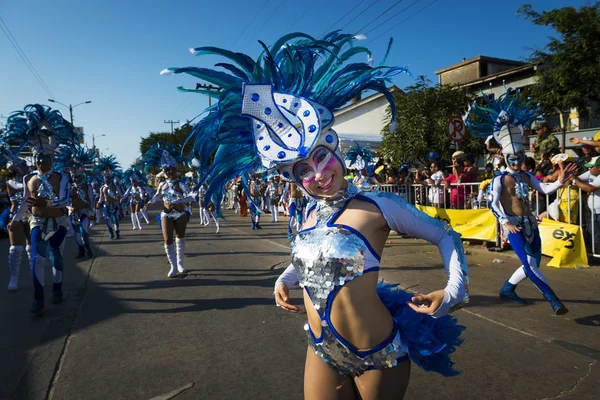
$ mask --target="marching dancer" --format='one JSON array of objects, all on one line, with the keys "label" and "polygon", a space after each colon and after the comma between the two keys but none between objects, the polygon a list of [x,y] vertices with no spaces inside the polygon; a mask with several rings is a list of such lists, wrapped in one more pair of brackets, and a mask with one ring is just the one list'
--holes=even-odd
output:
[{"label": "marching dancer", "polygon": [[137,229],[142,230],[141,220],[145,218],[147,224],[149,221],[142,212],[144,205],[144,195],[143,182],[141,182],[144,178],[140,171],[130,168],[124,172],[125,186],[129,185],[122,197],[121,202],[123,203],[129,200],[130,214],[133,227],[133,230]]},{"label": "marching dancer", "polygon": [[[44,295],[45,277],[44,268],[49,249],[53,272],[52,304],[57,304],[63,301],[62,284],[63,280],[64,264],[61,247],[68,230],[67,208],[70,203],[70,188],[69,179],[66,174],[52,171],[55,150],[59,144],[72,145],[78,138],[78,134],[70,123],[64,120],[60,112],[39,104],[27,105],[24,110],[12,113],[7,121],[6,141],[20,141],[23,145],[28,144],[33,154],[36,170],[24,177],[24,200],[31,211],[30,219],[32,255],[31,265],[34,289],[34,301],[31,308],[31,313],[39,313],[45,308]],[[23,206],[19,208],[16,220],[20,220],[28,208]]]},{"label": "marching dancer", "polygon": [[[194,200],[197,194],[189,192],[187,186],[178,179],[178,164],[185,164],[184,160],[175,146],[164,143],[156,143],[143,156],[143,162],[146,167],[160,167],[167,176],[167,180],[159,184],[157,192],[145,207],[153,204],[161,198],[163,202],[163,210],[160,216],[161,225],[164,241],[164,247],[170,267],[167,277],[172,278],[179,274],[188,272],[184,266],[185,236],[187,224],[187,215],[185,211],[185,204]],[[176,239],[174,244],[173,237],[175,232]]]},{"label": "marching dancer", "polygon": [[[337,134],[331,128],[334,123],[334,112],[364,90],[374,90],[383,94],[391,103],[393,121],[394,101],[386,86],[393,76],[407,70],[399,67],[371,67],[365,63],[347,65],[347,58],[368,49],[351,46],[355,36],[333,32],[318,40],[301,33],[289,34],[278,40],[255,61],[245,55],[211,47],[192,49],[195,54],[219,54],[236,63],[226,69],[235,75],[198,68],[169,68],[162,73],[190,73],[197,78],[203,78],[222,87],[217,112],[211,113],[196,125],[192,133],[195,152],[215,155],[211,166],[205,161],[210,183],[206,192],[220,195],[224,183],[236,176],[262,170],[278,170],[285,179],[292,180],[311,197],[308,216],[301,231],[293,238],[291,246],[292,263],[278,281],[275,292],[277,304],[286,310],[299,311],[288,300],[288,287],[297,280],[303,286],[308,322],[305,326],[309,345],[304,374],[305,399],[348,398],[396,399],[402,397],[408,385],[410,370],[409,358],[421,367],[448,375],[455,374],[449,357],[459,343],[462,329],[447,312],[464,297],[463,265],[465,260],[460,236],[442,221],[431,218],[395,194],[376,191],[363,192],[345,181],[345,166],[340,154]],[[449,278],[445,289],[417,296],[399,290],[396,285],[378,283],[379,259],[391,229],[430,241],[438,246]]]},{"label": "marching dancer", "polygon": [[82,147],[78,143],[71,146],[60,146],[56,154],[53,170],[60,172],[69,171],[72,183],[70,195],[71,199],[69,210],[69,222],[71,230],[74,234],[76,242],[78,246],[78,254],[75,258],[93,257],[89,236],[90,216],[93,215],[95,206],[93,190],[87,179],[85,169],[93,165],[95,155],[92,151]]},{"label": "marching dancer", "polygon": [[495,139],[501,146],[507,167],[493,178],[490,190],[491,201],[490,208],[507,234],[510,243],[522,264],[505,283],[499,293],[499,297],[522,305],[526,302],[515,293],[518,284],[527,278],[531,280],[550,304],[555,314],[562,315],[569,311],[558,298],[539,269],[541,261],[541,241],[536,218],[532,213],[528,190],[531,187],[541,193],[552,194],[571,179],[577,169],[575,163],[562,167],[558,180],[550,184],[541,183],[533,174],[520,170],[526,158],[523,145],[525,127],[540,117],[540,107],[522,101],[518,91],[510,89],[497,100],[491,99],[482,93],[487,106],[481,107],[474,103],[469,111],[478,117],[481,121],[470,121],[467,114],[466,123],[472,133],[480,137],[488,137],[492,134]]},{"label": "marching dancer", "polygon": [[16,219],[18,209],[23,198],[23,176],[28,173],[25,161],[20,159],[14,155],[8,144],[0,138],[0,155],[6,162],[6,188],[10,203],[10,207],[5,210],[0,216],[0,229],[8,231],[10,246],[8,256],[8,265],[10,276],[8,290],[12,291],[17,290],[23,251],[25,250],[29,260],[31,263],[32,257],[29,233],[30,233],[29,224],[27,216],[21,214],[20,219]]},{"label": "marching dancer", "polygon": [[119,166],[114,155],[103,157],[98,159],[96,164],[93,169],[93,174],[104,176],[104,184],[100,189],[100,200],[97,206],[99,208],[103,208],[103,215],[108,228],[110,239],[120,239],[120,225],[119,221],[120,199],[122,195],[114,181],[114,172]]}]

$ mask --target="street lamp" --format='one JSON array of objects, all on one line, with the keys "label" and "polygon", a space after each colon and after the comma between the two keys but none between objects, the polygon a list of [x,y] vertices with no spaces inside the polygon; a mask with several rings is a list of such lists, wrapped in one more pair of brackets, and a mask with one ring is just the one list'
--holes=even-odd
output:
[{"label": "street lamp", "polygon": [[106,135],[107,134],[96,135],[92,134],[92,138],[93,144],[92,148],[95,155],[96,153],[95,138],[98,137],[105,137]]},{"label": "street lamp", "polygon": [[83,104],[89,104],[93,102],[91,101],[85,101],[75,105],[76,106],[70,105],[72,104],[67,105],[61,102],[57,101],[53,99],[48,99],[48,101],[52,102],[57,103],[64,106],[69,108],[70,114],[70,121],[73,126],[73,108]]}]

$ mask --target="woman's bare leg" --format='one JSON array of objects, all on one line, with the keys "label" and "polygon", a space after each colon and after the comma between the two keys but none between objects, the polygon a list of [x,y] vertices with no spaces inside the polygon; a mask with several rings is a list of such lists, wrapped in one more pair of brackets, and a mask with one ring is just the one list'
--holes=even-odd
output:
[{"label": "woman's bare leg", "polygon": [[368,371],[356,378],[354,380],[360,399],[365,400],[394,400],[403,399],[409,383],[411,364],[409,360],[399,363],[396,367],[380,370],[374,370]]},{"label": "woman's bare leg", "polygon": [[358,399],[353,381],[350,377],[340,375],[326,363],[316,356],[310,347],[307,350],[304,379],[304,398],[308,400],[351,400]]}]

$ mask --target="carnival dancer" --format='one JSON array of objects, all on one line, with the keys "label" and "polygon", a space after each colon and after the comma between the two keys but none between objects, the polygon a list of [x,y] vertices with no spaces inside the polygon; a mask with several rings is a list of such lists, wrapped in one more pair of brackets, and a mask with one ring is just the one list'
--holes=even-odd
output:
[{"label": "carnival dancer", "polygon": [[[519,91],[509,89],[497,99],[490,99],[482,92],[486,107],[481,107],[474,102],[471,106],[465,122],[473,134],[480,137],[489,137],[490,133],[501,146],[508,167],[493,178],[490,190],[491,201],[489,206],[507,234],[510,243],[522,264],[505,283],[499,293],[500,298],[509,300],[522,305],[526,302],[516,294],[515,290],[518,284],[528,277],[542,293],[545,299],[549,301],[555,314],[562,315],[569,311],[558,298],[539,269],[541,261],[541,241],[536,218],[533,214],[528,191],[529,187],[545,194],[552,194],[570,179],[576,171],[575,163],[560,169],[559,180],[550,184],[541,183],[531,172],[522,171],[521,167],[526,158],[523,145],[525,127],[540,117],[540,105],[533,106],[530,101],[522,102]],[[469,113],[476,115],[480,120],[471,122]]]},{"label": "carnival dancer", "polygon": [[81,146],[77,143],[70,146],[59,146],[55,158],[53,169],[58,172],[64,172],[68,170],[70,174],[71,180],[69,215],[69,222],[71,230],[74,234],[76,242],[78,246],[78,254],[75,258],[93,257],[93,253],[91,247],[89,234],[90,218],[94,213],[95,203],[93,190],[87,179],[86,168],[90,168],[93,164],[95,157],[94,152]]},{"label": "carnival dancer", "polygon": [[280,186],[274,181],[274,177],[270,176],[268,179],[268,184],[266,190],[267,196],[268,194],[269,207],[271,214],[271,222],[278,222],[278,210],[280,198],[281,190]]},{"label": "carnival dancer", "polygon": [[[134,168],[130,168],[124,172],[124,176],[127,188],[121,199],[121,204],[129,200],[130,212],[133,230],[137,229],[142,230],[141,220],[145,217],[141,211],[144,206],[144,191],[143,187],[144,183],[142,180],[145,179],[142,173]],[[148,219],[146,219],[146,223],[149,223]]]},{"label": "carnival dancer", "polygon": [[90,218],[91,221],[90,226],[92,227],[100,223],[102,218],[102,213],[100,207],[96,207],[100,202],[100,187],[102,186],[98,178],[92,175],[89,179],[89,183],[92,189],[94,203],[93,206],[94,213],[93,211],[94,218]]},{"label": "carnival dancer", "polygon": [[[460,235],[442,221],[431,218],[394,194],[375,191],[363,192],[344,181],[345,167],[340,154],[338,137],[332,129],[335,111],[366,89],[382,93],[390,101],[393,114],[393,98],[385,85],[392,77],[408,70],[398,67],[370,67],[367,63],[349,64],[345,61],[352,55],[363,52],[369,54],[367,48],[351,47],[354,36],[333,32],[318,40],[300,33],[286,35],[264,51],[256,62],[246,55],[209,47],[192,49],[195,54],[217,54],[230,58],[234,64],[228,67],[235,75],[198,68],[168,68],[167,73],[188,73],[223,87],[217,109],[197,124],[191,134],[195,151],[215,155],[212,165],[205,164],[210,182],[206,194],[221,195],[223,184],[236,175],[244,175],[261,169],[276,170],[285,178],[293,181],[312,198],[307,221],[291,242],[292,262],[276,285],[276,301],[284,310],[297,311],[288,301],[288,285],[298,280],[305,289],[304,296],[309,321],[306,327],[309,345],[305,369],[304,396],[309,399],[340,398],[364,398],[395,399],[403,397],[408,384],[410,369],[409,357],[421,367],[448,375],[455,374],[449,356],[460,342],[461,329],[453,318],[444,314],[464,297],[462,265],[465,261]],[[391,284],[377,283],[380,258],[390,229],[430,241],[438,246],[449,277],[446,289],[414,297]]]},{"label": "carnival dancer", "polygon": [[379,182],[372,175],[375,166],[374,163],[374,159],[375,155],[368,145],[363,147],[356,142],[354,142],[355,144],[348,149],[345,155],[345,160],[349,161],[349,167],[354,167],[359,172],[353,181],[353,184],[363,191],[370,191],[374,189]]},{"label": "carnival dancer", "polygon": [[[153,145],[143,156],[143,162],[146,167],[161,167],[167,178],[165,182],[159,184],[157,192],[145,207],[153,204],[161,198],[163,202],[163,210],[160,216],[161,225],[164,241],[164,247],[170,267],[167,277],[172,278],[179,274],[188,272],[184,266],[185,240],[185,235],[187,224],[187,215],[185,211],[185,205],[196,197],[197,193],[190,193],[186,185],[178,179],[178,164],[186,164],[179,150],[173,145],[160,142]],[[174,244],[173,237],[175,232],[176,239]]]},{"label": "carnival dancer", "polygon": [[288,238],[291,239],[292,230],[294,226],[298,232],[301,228],[303,223],[306,201],[304,195],[301,189],[294,183],[290,183],[290,196],[289,211]]},{"label": "carnival dancer", "polygon": [[100,200],[97,206],[99,208],[103,208],[103,214],[109,233],[109,239],[120,239],[119,205],[122,194],[114,182],[114,172],[120,167],[114,155],[100,157],[93,169],[93,173],[97,175],[102,175],[104,179],[104,183],[100,190]]},{"label": "carnival dancer", "polygon": [[[78,139],[78,134],[70,123],[65,120],[59,112],[43,105],[36,104],[26,106],[24,110],[12,113],[7,120],[7,141],[21,141],[22,147],[28,144],[34,158],[36,170],[23,178],[24,190],[23,197],[32,214],[30,218],[32,256],[31,265],[34,289],[34,300],[31,310],[32,314],[40,312],[44,309],[44,292],[45,280],[44,267],[49,248],[51,261],[53,268],[53,290],[52,303],[57,304],[63,301],[62,284],[63,280],[64,262],[61,252],[61,247],[68,229],[67,207],[70,202],[70,188],[69,179],[66,174],[52,171],[55,149],[60,144],[70,145]],[[21,219],[28,207],[20,206],[15,220]]]},{"label": "carnival dancer", "polygon": [[0,158],[6,162],[6,190],[10,203],[10,207],[5,210],[0,216],[0,230],[5,230],[8,232],[10,245],[8,255],[8,265],[10,276],[8,290],[13,291],[18,289],[18,282],[20,271],[23,250],[26,251],[30,263],[32,259],[32,251],[30,243],[30,233],[29,224],[27,216],[22,216],[20,220],[16,219],[18,209],[23,197],[23,176],[28,173],[27,166],[24,160],[19,159],[11,150],[9,144],[0,138]]}]

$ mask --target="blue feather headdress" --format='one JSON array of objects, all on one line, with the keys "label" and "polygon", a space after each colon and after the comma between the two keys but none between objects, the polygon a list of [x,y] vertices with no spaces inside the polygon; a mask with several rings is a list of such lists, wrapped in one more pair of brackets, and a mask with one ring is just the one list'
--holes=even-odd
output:
[{"label": "blue feather headdress", "polygon": [[93,174],[98,175],[102,175],[106,177],[112,176],[119,167],[120,169],[120,164],[116,161],[116,156],[110,155],[111,156],[100,157],[96,162],[92,170]]},{"label": "blue feather headdress", "polygon": [[61,113],[57,110],[53,110],[48,106],[37,104],[25,106],[24,110],[12,112],[7,120],[7,132],[4,133],[4,139],[11,143],[15,142],[19,143],[19,151],[28,145],[34,155],[43,154],[52,154],[57,147],[61,144],[69,145],[78,142],[79,135],[71,124],[62,117]]},{"label": "blue feather headdress", "polygon": [[156,142],[142,155],[142,163],[145,168],[146,173],[150,167],[158,167],[164,170],[165,169],[176,166],[179,164],[187,164],[185,158],[181,155],[181,151],[178,146],[164,142]]},{"label": "blue feather headdress", "polygon": [[[497,142],[502,146],[502,151],[504,155],[517,154],[523,151],[524,126],[529,126],[536,120],[540,119],[540,104],[533,105],[531,100],[522,101],[519,90],[509,88],[497,100],[491,99],[482,92],[482,97],[487,106],[480,106],[473,102],[463,119],[472,134],[478,137],[489,137],[491,134]],[[470,115],[475,115],[479,120],[472,120]]]},{"label": "blue feather headdress", "polygon": [[0,163],[4,166],[10,167],[11,165],[25,164],[25,161],[19,158],[15,153],[8,142],[3,139],[5,138],[0,137]]},{"label": "blue feather headdress", "polygon": [[345,155],[345,160],[349,161],[349,166],[357,169],[358,170],[362,170],[366,168],[371,165],[374,161],[375,156],[375,152],[371,150],[368,145],[363,147],[356,142],[354,142],[355,144],[348,149]]},{"label": "blue feather headdress", "polygon": [[132,166],[132,167],[124,171],[122,177],[124,185],[128,188],[132,185],[132,182],[138,182],[142,186],[147,186],[147,178],[141,170],[136,167]]},{"label": "blue feather headdress", "polygon": [[[196,55],[219,55],[231,61],[215,64],[227,72],[212,69],[191,67],[165,69],[162,74],[186,73],[220,87],[217,104],[207,109],[208,115],[198,123],[188,137],[193,143],[193,156],[200,160],[200,183],[210,181],[206,195],[218,207],[227,182],[241,175],[247,189],[247,174],[266,169],[279,169],[284,178],[293,179],[292,166],[300,157],[307,157],[315,147],[323,145],[334,151],[340,159],[337,134],[330,129],[334,122],[333,113],[365,90],[372,90],[383,94],[391,105],[392,119],[394,118],[394,99],[387,86],[395,75],[409,72],[405,67],[383,67],[389,48],[381,64],[374,67],[365,62],[348,63],[355,54],[366,54],[370,59],[371,53],[367,48],[353,45],[354,40],[363,38],[335,31],[318,40],[304,33],[293,33],[283,36],[269,48],[262,41],[263,53],[255,60],[248,55],[213,47],[201,47],[190,50]],[[204,90],[190,90],[178,88],[183,91],[201,93],[215,96],[215,92]]]},{"label": "blue feather headdress", "polygon": [[72,176],[80,176],[85,175],[85,170],[91,170],[94,164],[95,156],[93,151],[78,144],[71,146],[62,145],[57,148],[55,155],[55,160],[52,168],[57,171],[64,172],[69,171]]}]

